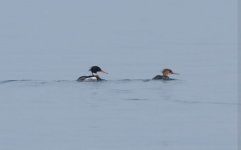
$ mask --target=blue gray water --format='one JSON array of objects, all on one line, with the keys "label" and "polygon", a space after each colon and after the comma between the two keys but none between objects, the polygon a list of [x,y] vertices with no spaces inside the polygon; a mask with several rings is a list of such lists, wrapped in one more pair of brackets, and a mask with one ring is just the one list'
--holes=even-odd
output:
[{"label": "blue gray water", "polygon": [[1,100],[0,104],[1,132],[1,148],[14,149],[56,149],[60,150],[69,149],[73,150],[82,149],[98,150],[115,149],[159,149],[161,148],[173,150],[184,149],[194,149],[201,150],[204,148],[210,150],[217,149],[222,150],[231,149],[235,149],[237,144],[237,111],[238,103],[236,96],[235,84],[231,82],[233,80],[218,82],[219,79],[208,80],[208,82],[195,81],[190,76],[189,80],[179,75],[178,80],[166,81],[154,81],[146,79],[131,79],[109,80],[101,82],[78,82],[74,80],[6,80],[0,82]]},{"label": "blue gray water", "polygon": [[[54,0],[30,1],[24,0],[20,1],[0,1],[0,125],[0,149],[13,150],[41,150],[45,149],[60,150],[150,150],[182,150],[235,150],[237,145],[237,111],[238,107],[237,88],[237,1],[204,0],[200,1],[180,0],[145,1],[141,0],[104,1],[60,1]],[[101,82],[75,82],[79,76],[91,74],[87,71],[91,65],[98,65],[110,74],[99,74],[107,81]],[[180,74],[172,77],[177,79],[169,82],[149,80],[154,76],[161,73],[162,69],[167,67]]]}]

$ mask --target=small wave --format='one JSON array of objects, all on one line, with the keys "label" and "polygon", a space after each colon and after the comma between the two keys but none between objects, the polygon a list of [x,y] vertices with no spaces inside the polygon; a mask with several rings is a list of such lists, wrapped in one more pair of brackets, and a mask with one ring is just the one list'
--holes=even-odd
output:
[{"label": "small wave", "polygon": [[207,102],[201,101],[192,101],[178,100],[165,100],[167,101],[176,103],[191,104],[204,104],[219,105],[236,105],[234,106],[239,105],[241,105],[240,103],[234,103],[220,102],[210,102],[212,101],[209,102],[205,101]]},{"label": "small wave", "polygon": [[141,98],[129,98],[125,100],[136,101],[144,101],[149,99]]},{"label": "small wave", "polygon": [[[28,83],[38,85],[43,85],[53,83],[75,83],[79,84],[83,83],[83,82],[79,82],[75,80],[35,80],[27,79],[23,79],[21,80],[4,80],[0,81],[0,85],[3,85],[16,83],[21,84]],[[98,82],[100,81],[96,82],[84,82],[86,84],[91,83],[91,84],[95,83],[97,84],[102,83],[100,84],[107,83],[118,83],[116,84],[122,83],[120,84],[124,83],[128,84],[129,83],[142,83],[153,82],[151,81],[155,82],[154,80],[148,79],[121,79],[119,80],[105,80]]]},{"label": "small wave", "polygon": [[4,81],[0,81],[0,84],[4,84],[14,82],[23,82],[32,81],[30,80],[2,80]]},{"label": "small wave", "polygon": [[118,80],[108,80],[106,81],[110,81],[123,82],[144,82],[153,81],[150,79],[122,79]]}]

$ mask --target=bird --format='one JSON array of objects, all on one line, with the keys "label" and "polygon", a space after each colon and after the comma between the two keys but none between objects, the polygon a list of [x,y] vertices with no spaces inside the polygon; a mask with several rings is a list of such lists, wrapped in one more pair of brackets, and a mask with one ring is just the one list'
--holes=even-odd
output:
[{"label": "bird", "polygon": [[157,75],[153,78],[151,79],[154,80],[175,80],[169,77],[169,76],[173,74],[177,74],[176,75],[179,73],[175,73],[170,69],[166,68],[162,70],[162,75]]},{"label": "bird", "polygon": [[88,70],[92,73],[91,74],[90,76],[82,76],[77,79],[77,81],[81,81],[79,82],[84,81],[101,81],[104,79],[101,79],[97,73],[100,72],[107,74],[108,74],[108,73],[104,71],[98,66],[93,66]]}]

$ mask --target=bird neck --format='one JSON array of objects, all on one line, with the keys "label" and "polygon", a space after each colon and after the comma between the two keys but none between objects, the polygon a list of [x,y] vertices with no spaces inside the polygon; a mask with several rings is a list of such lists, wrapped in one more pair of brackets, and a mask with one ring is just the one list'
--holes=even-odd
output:
[{"label": "bird neck", "polygon": [[92,73],[93,76],[98,76],[98,74],[96,73]]}]

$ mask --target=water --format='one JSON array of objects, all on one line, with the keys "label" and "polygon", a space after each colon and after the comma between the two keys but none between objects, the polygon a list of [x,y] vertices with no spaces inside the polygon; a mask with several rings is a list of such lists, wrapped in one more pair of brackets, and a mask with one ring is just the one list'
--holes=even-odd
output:
[{"label": "water", "polygon": [[[45,149],[56,150],[156,150],[164,149],[169,150],[235,150],[237,146],[237,115],[239,104],[237,98],[237,14],[236,1],[205,0],[201,1],[178,0],[168,1],[155,1],[125,0],[117,2],[107,0],[99,1],[79,1],[71,0],[67,2],[52,0],[43,0],[38,2],[22,1],[12,1],[0,2],[0,15],[1,19],[0,30],[0,149],[9,150],[41,150]],[[108,75],[100,74],[106,81],[102,82],[75,82],[79,76],[91,74],[87,71],[91,65],[97,65],[109,73]],[[160,73],[162,69],[167,67],[180,74],[172,77],[178,80],[168,81],[152,81],[151,78]]]},{"label": "water", "polygon": [[[162,148],[169,149],[204,149],[235,149],[237,133],[237,110],[238,102],[236,101],[235,92],[228,87],[210,90],[217,86],[210,82],[203,83],[197,82],[191,84],[190,81],[183,80],[163,81],[153,81],[145,79],[123,79],[119,80],[109,80],[101,82],[77,82],[73,80],[6,80],[0,82],[1,98],[1,147],[6,147],[10,149],[85,149],[158,149]],[[228,93],[223,91],[228,89]]]}]

